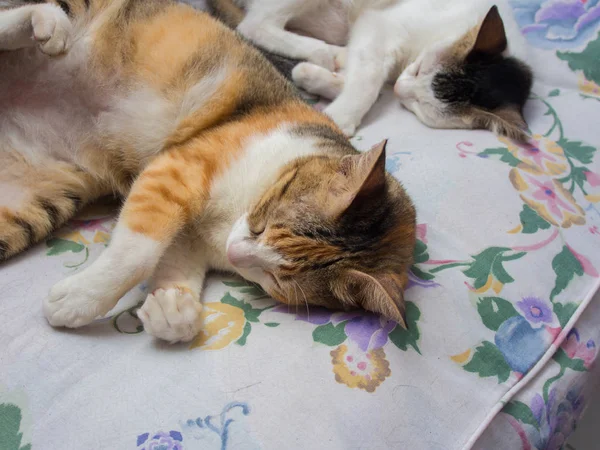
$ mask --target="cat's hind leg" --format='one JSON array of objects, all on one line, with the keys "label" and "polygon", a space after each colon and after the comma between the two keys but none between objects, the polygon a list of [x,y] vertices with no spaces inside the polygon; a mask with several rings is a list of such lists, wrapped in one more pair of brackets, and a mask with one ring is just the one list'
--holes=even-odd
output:
[{"label": "cat's hind leg", "polygon": [[200,301],[200,297],[207,268],[205,260],[205,253],[200,242],[188,236],[181,236],[164,254],[154,274],[151,285],[153,290],[137,313],[142,322],[145,330],[148,334],[172,343],[190,341],[199,333],[201,326],[201,315],[202,305]]},{"label": "cat's hind leg", "polygon": [[0,50],[14,50],[31,47],[38,45],[41,51],[51,56],[59,55],[67,50],[72,27],[68,17],[62,9],[56,5],[45,3],[0,10]]},{"label": "cat's hind leg", "polygon": [[327,99],[332,100],[336,98],[342,91],[344,84],[344,75],[332,72],[327,69],[311,63],[304,62],[297,65],[292,72],[292,79],[297,86],[312,94],[318,95]]},{"label": "cat's hind leg", "polygon": [[51,162],[34,166],[15,153],[0,150],[0,261],[7,259],[46,237],[55,229],[72,217],[84,205],[109,192],[105,187],[89,174],[70,164],[59,162]]}]

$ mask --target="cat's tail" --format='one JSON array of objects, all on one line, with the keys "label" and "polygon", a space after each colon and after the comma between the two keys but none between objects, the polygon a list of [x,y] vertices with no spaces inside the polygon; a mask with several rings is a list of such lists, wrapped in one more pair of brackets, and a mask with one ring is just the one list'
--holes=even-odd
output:
[{"label": "cat's tail", "polygon": [[105,193],[98,182],[88,174],[69,165],[59,163],[49,168],[32,167],[20,161],[5,161],[5,157],[0,159],[4,166],[0,168],[0,262],[12,257],[45,238],[53,231],[75,215],[82,206],[96,199]]},{"label": "cat's tail", "polygon": [[207,7],[211,15],[220,20],[234,30],[241,22],[245,16],[245,11],[232,0],[207,0]]}]

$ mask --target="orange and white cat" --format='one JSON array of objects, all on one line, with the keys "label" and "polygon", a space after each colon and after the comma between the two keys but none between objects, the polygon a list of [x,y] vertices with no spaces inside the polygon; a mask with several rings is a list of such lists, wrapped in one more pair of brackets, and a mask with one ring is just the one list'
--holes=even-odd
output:
[{"label": "orange and white cat", "polygon": [[201,289],[208,269],[233,271],[260,285],[277,300],[294,305],[315,304],[335,308],[365,308],[403,323],[403,294],[415,241],[415,209],[400,184],[384,171],[385,143],[363,154],[356,151],[333,122],[301,101],[290,84],[255,50],[225,26],[189,6],[166,0],[66,0],[32,4],[3,0],[0,4],[0,260],[9,258],[42,239],[75,214],[81,206],[109,193],[118,193],[125,199],[110,245],[92,265],[55,285],[42,307],[52,326],[83,327],[112,309],[123,294],[143,280],[151,277],[153,290],[138,313],[148,333],[171,342],[191,340],[200,330]]}]

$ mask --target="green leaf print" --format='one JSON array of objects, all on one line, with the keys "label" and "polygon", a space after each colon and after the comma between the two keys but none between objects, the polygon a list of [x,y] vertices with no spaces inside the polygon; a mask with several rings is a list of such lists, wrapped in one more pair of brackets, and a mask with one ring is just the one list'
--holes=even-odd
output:
[{"label": "green leaf print", "polygon": [[535,417],[532,411],[529,406],[522,402],[514,400],[506,404],[503,409],[502,412],[510,415],[521,422],[532,426],[539,430],[540,426]]},{"label": "green leaf print", "polygon": [[560,95],[560,90],[558,89],[553,89],[555,90],[550,91],[548,95],[548,97],[555,97]]},{"label": "green leaf print", "polygon": [[397,346],[400,350],[407,351],[409,346],[411,347],[420,354],[421,354],[420,350],[418,346],[418,341],[420,337],[420,332],[418,326],[418,321],[421,315],[419,308],[412,302],[406,302],[406,320],[407,330],[398,325],[389,334],[389,338],[393,344]]},{"label": "green leaf print", "polygon": [[527,253],[522,252],[510,255],[505,255],[506,252],[513,251],[509,248],[497,247],[491,247],[473,257],[474,261],[464,273],[468,277],[474,279],[473,287],[478,290],[486,284],[490,273],[501,283],[506,284],[513,282],[514,280],[504,268],[503,263],[509,261],[519,259]]},{"label": "green leaf print", "polygon": [[345,330],[346,321],[335,326],[331,323],[319,326],[314,329],[312,335],[314,341],[330,346],[335,346],[339,345],[345,341],[347,337]]},{"label": "green leaf print", "polygon": [[562,368],[569,368],[575,371],[583,372],[587,371],[583,360],[577,358],[573,359],[569,358],[568,356],[562,348],[559,348],[554,355],[553,358]]},{"label": "green leaf print", "polygon": [[600,59],[600,32],[595,40],[589,42],[584,50],[580,53],[570,52],[565,52],[557,51],[557,56],[568,63],[569,67],[574,71],[583,71],[585,78],[598,84],[600,84],[600,64],[597,63]]},{"label": "green leaf print", "polygon": [[557,303],[553,303],[553,310],[558,318],[561,328],[564,328],[568,322],[579,306],[577,303],[570,302],[565,304]]},{"label": "green leaf print", "polygon": [[550,228],[551,224],[541,217],[540,218],[539,214],[527,205],[523,205],[523,210],[520,214],[520,218],[522,226],[522,233],[527,234],[531,234],[536,233],[539,229],[544,230]]},{"label": "green leaf print", "polygon": [[413,265],[411,268],[412,273],[418,278],[422,280],[428,281],[433,279],[436,277],[435,276],[429,273],[422,270],[416,266]]},{"label": "green leaf print", "polygon": [[583,145],[582,142],[576,141],[570,141],[564,138],[562,138],[557,142],[563,149],[566,155],[577,160],[583,164],[591,164],[593,160],[594,154],[597,151],[594,147]]},{"label": "green leaf print", "polygon": [[467,364],[463,366],[463,369],[469,372],[476,373],[481,377],[489,377],[496,376],[498,379],[498,383],[503,383],[508,380],[511,370],[500,351],[495,345],[488,341],[483,341],[481,345],[476,350],[471,360]]},{"label": "green leaf print", "polygon": [[234,297],[228,292],[223,297],[221,300],[221,303],[230,304],[228,305],[234,306],[240,309],[244,312],[245,317],[247,321],[257,323],[255,322],[259,322],[259,318],[260,314],[265,310],[263,309],[257,309],[252,307],[252,305],[241,300],[239,300]]},{"label": "green leaf print", "polygon": [[518,315],[518,313],[512,304],[507,300],[497,297],[485,297],[480,299],[477,305],[477,309],[485,326],[493,331],[497,331],[501,324],[510,318]]},{"label": "green leaf print", "polygon": [[563,250],[552,259],[552,267],[556,275],[556,282],[550,296],[550,300],[554,300],[557,295],[564,290],[575,275],[583,276],[584,270],[577,258],[573,255],[567,246],[563,246]]},{"label": "green leaf print", "polygon": [[85,245],[75,242],[58,238],[54,238],[47,241],[46,244],[49,249],[46,254],[49,256],[59,255],[67,252],[80,253],[85,249]]},{"label": "green leaf print", "polygon": [[263,324],[266,325],[264,326],[270,327],[272,328],[277,327],[281,324],[279,323],[272,322],[268,322]]},{"label": "green leaf print", "polygon": [[427,249],[427,245],[420,240],[417,239],[414,252],[414,262],[417,264],[423,263],[429,260],[429,255]]},{"label": "green leaf print", "polygon": [[21,448],[21,444],[23,433],[19,432],[22,418],[21,411],[16,405],[3,403],[4,404],[0,404],[0,445],[3,449],[10,450],[30,450],[31,446],[29,443]]},{"label": "green leaf print", "polygon": [[495,148],[487,149],[478,154],[481,156],[486,155],[500,155],[500,161],[504,162],[508,164],[512,167],[518,166],[522,162],[514,156],[507,148],[502,147],[500,148]]},{"label": "green leaf print", "polygon": [[244,327],[242,336],[236,341],[236,344],[242,346],[246,345],[247,338],[251,331],[251,324],[247,321]]}]

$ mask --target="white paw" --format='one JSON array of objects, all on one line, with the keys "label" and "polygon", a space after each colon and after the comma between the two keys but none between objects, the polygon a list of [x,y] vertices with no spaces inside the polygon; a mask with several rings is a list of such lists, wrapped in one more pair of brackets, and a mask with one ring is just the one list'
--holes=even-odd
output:
[{"label": "white paw", "polygon": [[52,288],[48,297],[43,303],[43,311],[45,316],[50,324],[55,327],[63,326],[70,328],[77,328],[88,324],[98,317],[106,314],[115,305],[111,301],[100,294],[94,287],[94,282],[86,277],[76,275],[68,278],[58,283]]},{"label": "white paw", "polygon": [[39,5],[35,9],[32,15],[33,38],[38,42],[40,50],[44,53],[50,56],[55,56],[67,51],[72,27],[71,23],[68,17],[58,6],[48,4],[44,5]]},{"label": "white paw", "polygon": [[320,79],[319,75],[322,68],[311,63],[303,62],[296,65],[292,71],[292,80],[297,86],[310,92],[310,90],[316,83]]},{"label": "white paw", "polygon": [[336,59],[340,53],[343,48],[327,44],[325,46],[316,50],[312,52],[308,60],[310,62],[327,69],[331,71],[336,71]]},{"label": "white paw", "polygon": [[346,113],[348,112],[342,111],[336,107],[335,103],[333,103],[325,109],[324,113],[328,115],[338,126],[346,136],[350,137],[354,135],[358,126],[360,122],[355,119],[353,115]]},{"label": "white paw", "polygon": [[191,293],[175,288],[159,289],[149,295],[143,305],[138,312],[138,316],[141,320],[147,333],[153,336],[172,343],[191,341],[200,331],[202,323],[201,315],[202,305]]}]

